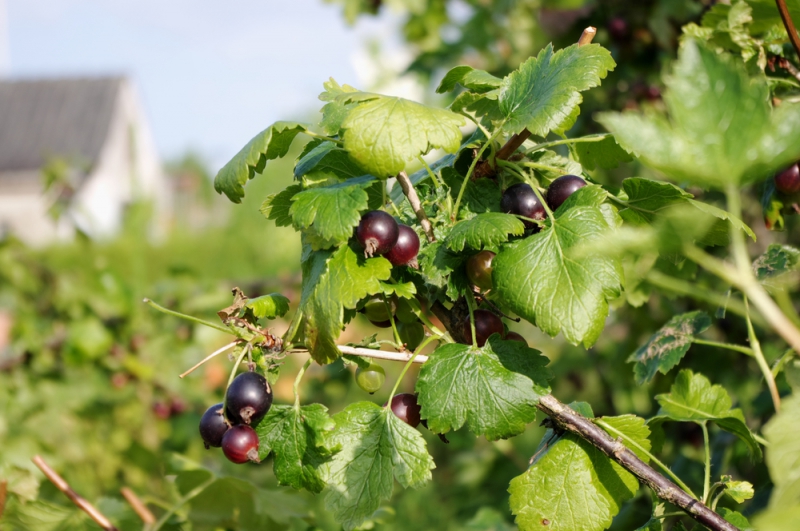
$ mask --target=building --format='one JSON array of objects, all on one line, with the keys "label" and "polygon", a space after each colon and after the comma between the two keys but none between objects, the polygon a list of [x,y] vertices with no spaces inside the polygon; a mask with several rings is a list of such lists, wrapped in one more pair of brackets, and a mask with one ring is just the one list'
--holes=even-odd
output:
[{"label": "building", "polygon": [[151,199],[158,219],[165,220],[169,213],[170,189],[142,108],[130,81],[123,77],[31,80],[0,80],[0,235],[10,233],[32,245],[40,245],[59,240],[69,240],[78,229],[95,238],[111,237],[120,228],[127,205],[138,199]]}]

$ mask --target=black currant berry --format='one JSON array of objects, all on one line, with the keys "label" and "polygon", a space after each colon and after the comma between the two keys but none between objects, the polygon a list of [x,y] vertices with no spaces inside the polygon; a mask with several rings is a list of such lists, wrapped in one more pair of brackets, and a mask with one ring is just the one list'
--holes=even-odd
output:
[{"label": "black currant berry", "polygon": [[381,366],[374,363],[370,363],[369,367],[362,369],[360,366],[356,371],[356,381],[358,386],[363,390],[371,394],[373,394],[381,388],[385,380],[385,371]]},{"label": "black currant berry", "polygon": [[[501,319],[489,310],[478,309],[473,312],[476,334],[476,343],[478,347],[484,346],[489,337],[495,333],[503,335],[505,330]],[[464,337],[467,344],[472,344],[472,335],[469,317],[468,315],[465,320],[464,329]]]},{"label": "black currant berry", "polygon": [[232,424],[255,424],[263,418],[270,409],[273,399],[273,393],[266,379],[258,373],[252,372],[246,372],[237,376],[228,388],[225,396],[226,416]]},{"label": "black currant berry", "polygon": [[221,445],[223,452],[228,459],[233,462],[239,464],[245,463],[249,461],[260,462],[258,455],[259,441],[257,434],[252,427],[245,425],[237,425],[232,427],[224,434]]},{"label": "black currant berry", "polygon": [[229,424],[223,415],[223,404],[219,403],[208,408],[201,418],[199,426],[199,430],[207,449],[210,447],[221,447],[223,437],[230,427]]},{"label": "black currant berry", "polygon": [[524,337],[520,335],[520,334],[516,332],[511,331],[506,334],[505,339],[511,341],[517,341],[522,343],[528,346],[528,344]]},{"label": "black currant berry", "polygon": [[394,396],[391,400],[391,410],[398,418],[412,427],[417,427],[421,420],[420,416],[421,406],[417,403],[417,399],[414,394],[406,393],[402,393]]},{"label": "black currant berry", "polygon": [[472,284],[485,291],[493,288],[492,279],[492,263],[495,253],[490,251],[484,250],[471,257],[467,262],[467,275]]},{"label": "black currant berry", "polygon": [[408,350],[414,351],[421,344],[425,337],[425,333],[423,325],[419,322],[411,323],[407,323],[399,322],[397,325],[398,334]]},{"label": "black currant berry", "polygon": [[363,215],[356,230],[357,239],[364,248],[366,257],[371,257],[375,255],[383,255],[390,251],[397,241],[399,234],[398,224],[392,216],[385,212],[381,211],[370,211]]},{"label": "black currant berry", "polygon": [[574,175],[563,175],[552,182],[548,188],[546,200],[550,209],[554,211],[560,207],[573,193],[587,184],[581,177]]},{"label": "black currant berry", "polygon": [[774,179],[776,189],[781,193],[789,195],[800,192],[800,163],[797,163],[777,174]]},{"label": "black currant berry", "polygon": [[[530,185],[526,183],[517,183],[506,189],[501,198],[501,208],[502,212],[518,215],[531,219],[542,220],[546,218],[546,212],[538,197]],[[530,221],[522,220],[527,229],[538,228],[537,224]]]},{"label": "black currant berry", "polygon": [[419,268],[418,263],[416,258],[420,247],[420,241],[418,236],[412,228],[403,224],[398,224],[398,237],[394,245],[384,256],[395,266],[402,266],[407,265],[415,269]]}]

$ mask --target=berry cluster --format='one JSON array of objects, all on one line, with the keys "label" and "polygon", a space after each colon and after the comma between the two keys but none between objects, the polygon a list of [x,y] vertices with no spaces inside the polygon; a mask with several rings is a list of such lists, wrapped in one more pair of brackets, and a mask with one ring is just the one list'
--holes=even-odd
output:
[{"label": "berry cluster", "polygon": [[227,389],[224,403],[217,404],[208,408],[201,418],[199,430],[206,447],[221,447],[226,457],[231,461],[238,464],[250,461],[259,462],[258,453],[259,439],[251,425],[257,424],[266,414],[272,405],[273,393],[266,379],[258,373],[247,372],[238,375]]},{"label": "berry cluster", "polygon": [[[521,216],[528,219],[523,220],[526,228],[538,233],[539,227],[533,220],[540,221],[546,219],[546,210],[539,197],[530,185],[526,183],[517,183],[506,189],[501,198],[501,208],[503,212]],[[551,211],[557,210],[573,193],[587,184],[581,177],[574,175],[563,175],[553,181],[547,190],[545,199]]]},{"label": "berry cluster", "polygon": [[365,257],[371,257],[377,255],[386,257],[395,266],[409,266],[416,269],[418,266],[416,258],[420,247],[420,241],[418,236],[412,228],[403,224],[398,224],[392,216],[382,211],[370,211],[363,215],[356,230],[357,241],[365,248]]}]

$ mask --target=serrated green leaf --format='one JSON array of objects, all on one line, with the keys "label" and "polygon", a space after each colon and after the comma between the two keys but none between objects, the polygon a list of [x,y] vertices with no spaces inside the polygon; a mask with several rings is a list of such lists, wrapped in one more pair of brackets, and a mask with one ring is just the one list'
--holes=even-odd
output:
[{"label": "serrated green leaf", "polygon": [[462,136],[459,128],[465,123],[465,118],[447,110],[433,108],[401,98],[373,95],[374,99],[360,104],[350,111],[342,124],[345,131],[343,136],[344,147],[353,158],[370,173],[381,178],[393,176],[403,170],[407,162],[427,153],[434,148],[441,148],[450,153],[458,151]]},{"label": "serrated green leaf", "polygon": [[305,489],[315,493],[321,492],[325,486],[322,468],[337,451],[337,447],[327,445],[326,438],[335,427],[335,423],[328,415],[326,407],[320,404],[303,405],[298,411],[293,406],[281,405],[273,405],[266,416],[254,427],[259,437],[259,458],[264,461],[270,453],[274,454],[274,472],[279,484],[291,486],[296,489]]},{"label": "serrated green leaf", "polygon": [[583,171],[582,165],[571,159],[564,157],[553,151],[549,150],[539,150],[527,156],[527,160],[535,164],[530,167],[542,186],[546,185],[564,174],[581,175]]},{"label": "serrated green leaf", "polygon": [[299,179],[313,171],[328,174],[332,174],[342,179],[359,177],[368,173],[358,165],[348,154],[344,149],[340,148],[332,142],[323,142],[304,156],[296,165],[294,171],[295,178]]},{"label": "serrated green leaf", "polygon": [[447,285],[448,279],[452,272],[459,268],[466,261],[467,257],[453,253],[447,249],[443,242],[438,241],[426,246],[418,255],[418,260],[423,278],[429,283],[437,287],[443,287]]},{"label": "serrated green leaf", "polygon": [[574,145],[579,160],[582,166],[589,170],[593,170],[598,167],[605,169],[610,169],[615,168],[622,163],[632,161],[632,156],[618,144],[611,134],[599,141],[595,142],[579,142]]},{"label": "serrated green leaf", "polygon": [[320,364],[329,363],[336,360],[341,355],[336,343],[343,327],[343,309],[355,309],[357,302],[368,295],[381,292],[380,281],[389,279],[391,272],[391,265],[389,261],[381,257],[366,259],[346,245],[333,251],[313,251],[306,246],[302,265],[303,281],[300,309],[305,319],[305,333],[311,355]]},{"label": "serrated green leaf", "polygon": [[626,447],[636,454],[644,463],[649,463],[650,457],[649,453],[651,449],[650,437],[651,432],[644,419],[631,414],[611,417],[602,417],[598,420],[602,421],[601,427],[610,435],[616,439],[621,437]]},{"label": "serrated green leaf", "polygon": [[[773,0],[746,0],[747,4],[752,8],[752,14],[753,22],[751,26],[751,31],[755,34],[759,34],[778,26],[783,26],[782,20],[776,4]],[[795,21],[800,20],[800,0],[786,0],[786,4],[791,17]],[[784,35],[786,30],[783,30]]]},{"label": "serrated green leaf", "polygon": [[664,97],[670,120],[655,114],[622,113],[601,113],[597,119],[614,134],[618,142],[641,161],[677,181],[694,183],[707,187],[724,188],[727,183],[742,184],[759,180],[790,164],[800,158],[800,144],[796,140],[800,135],[800,105],[785,105],[772,109],[769,103],[769,91],[764,80],[748,78],[743,66],[690,41],[680,50],[679,59],[667,83],[668,88]]},{"label": "serrated green leaf", "polygon": [[418,488],[431,479],[431,470],[436,467],[427,451],[425,442],[420,433],[400,420],[389,410],[368,402],[358,402],[350,405],[344,410],[333,417],[337,426],[330,438],[330,442],[342,448],[327,466],[326,479],[329,485],[325,501],[327,509],[333,512],[336,519],[348,531],[358,526],[374,513],[382,501],[391,498],[394,477],[402,486]]},{"label": "serrated green leaf", "polygon": [[751,455],[757,459],[761,459],[762,453],[761,449],[753,434],[746,425],[741,409],[731,409],[732,402],[726,390],[721,385],[712,385],[703,374],[695,374],[690,370],[686,369],[679,372],[668,394],[660,394],[655,397],[661,407],[655,419],[661,419],[668,418],[675,421],[686,422],[699,422],[710,421],[714,422],[721,428],[737,436],[747,445]]},{"label": "serrated green leaf", "polygon": [[365,176],[347,180],[333,185],[308,189],[296,194],[292,199],[293,203],[290,209],[294,226],[299,229],[305,229],[312,228],[321,238],[334,242],[346,242],[353,234],[353,230],[358,224],[361,217],[361,212],[368,208],[368,196],[365,190],[375,182],[375,178],[370,176]]},{"label": "serrated green leaf", "polygon": [[[481,178],[474,180],[470,180],[467,184],[463,195],[458,218],[465,219],[478,214],[489,212],[499,212],[502,193],[495,179]],[[442,179],[449,188],[452,199],[456,200],[465,177],[461,175],[453,168],[442,168],[441,174]]]},{"label": "serrated green leaf", "polygon": [[492,123],[498,123],[502,121],[504,116],[500,108],[498,100],[499,94],[499,89],[484,93],[464,92],[458,95],[450,105],[450,110],[456,113],[462,114],[473,115],[477,118]]},{"label": "serrated green leaf", "polygon": [[395,295],[402,298],[409,299],[414,298],[417,292],[416,287],[413,282],[397,283],[389,283],[381,282],[380,284],[382,293],[387,296]]},{"label": "serrated green leaf", "polygon": [[675,316],[649,338],[647,342],[633,353],[627,361],[635,363],[634,371],[638,385],[650,382],[658,371],[666,375],[672,368],[676,366],[687,352],[696,336],[709,328],[711,324],[711,319],[707,314],[701,311],[695,311]]},{"label": "serrated green leaf", "polygon": [[52,531],[84,531],[92,525],[87,515],[75,506],[67,507],[42,500],[34,500],[23,504],[12,497],[3,515],[3,527],[11,530]]},{"label": "serrated green leaf", "polygon": [[289,299],[283,295],[275,292],[270,294],[247,300],[246,307],[252,309],[254,315],[258,318],[262,318],[273,319],[277,317],[282,317],[289,309]]},{"label": "serrated green leaf", "polygon": [[546,367],[549,360],[539,352],[519,342],[502,340],[498,335],[492,335],[482,349],[455,343],[442,345],[435,350],[420,370],[416,388],[418,392],[422,418],[427,419],[429,428],[436,433],[443,433],[460,428],[466,423],[471,431],[490,440],[510,437],[523,432],[527,424],[535,420],[537,400],[550,391],[548,381],[553,375]]},{"label": "serrated green leaf", "polygon": [[260,208],[260,212],[268,219],[275,221],[276,226],[285,227],[292,225],[292,217],[290,213],[293,197],[303,190],[301,184],[295,184],[289,186],[280,192],[270,195],[265,199]]},{"label": "serrated green leaf", "polygon": [[766,282],[771,281],[784,274],[798,270],[798,264],[800,264],[800,250],[790,246],[778,244],[771,244],[764,253],[757,258],[753,263],[753,268],[758,280],[762,282]]},{"label": "serrated green leaf", "polygon": [[469,90],[477,92],[484,92],[495,89],[501,85],[502,80],[482,70],[477,70],[469,66],[464,65],[453,68],[446,74],[435,91],[440,94],[450,92],[459,84]]},{"label": "serrated green leaf", "polygon": [[746,481],[733,481],[730,476],[723,476],[722,481],[724,488],[724,492],[738,503],[742,503],[747,500],[753,498],[754,494],[754,489],[752,484]]},{"label": "serrated green leaf", "polygon": [[736,229],[741,230],[747,234],[753,241],[756,241],[756,236],[752,229],[741,220],[724,210],[709,204],[691,199],[687,200],[691,205],[705,213],[709,214],[720,220],[727,221]]},{"label": "serrated green leaf", "polygon": [[503,246],[493,261],[493,283],[499,299],[518,315],[535,324],[551,337],[562,331],[566,340],[573,344],[583,343],[587,347],[594,343],[602,331],[608,312],[608,301],[620,295],[622,268],[618,258],[594,254],[577,258],[570,255],[571,248],[602,237],[612,231],[600,207],[606,193],[598,186],[590,185],[577,191],[555,212],[556,223],[547,223],[540,232],[517,242]]},{"label": "serrated green leaf", "polygon": [[330,135],[337,135],[341,129],[342,123],[349,113],[357,104],[341,100],[340,96],[350,93],[356,93],[358,90],[348,85],[340,86],[332,77],[328,81],[323,84],[325,91],[319,95],[319,100],[328,102],[321,110],[323,118],[320,124],[325,132]]},{"label": "serrated green leaf", "polygon": [[[613,518],[619,511],[623,502],[633,497],[639,488],[635,477],[586,441],[572,434],[566,434],[548,445],[525,473],[513,479],[509,488],[512,513],[517,516],[516,521],[521,531],[547,529],[551,531],[600,531],[610,527]],[[635,430],[625,434],[639,446],[649,448],[649,444],[639,423],[631,423],[628,418],[618,423],[612,416],[603,420],[623,430],[630,424]]]},{"label": "serrated green leaf", "polygon": [[641,178],[626,178],[622,184],[627,197],[626,201],[627,207],[620,210],[619,214],[626,222],[636,224],[652,224],[658,214],[672,205],[680,204],[694,196],[672,184]]},{"label": "serrated green leaf", "polygon": [[456,252],[462,251],[466,245],[477,251],[488,247],[494,247],[508,240],[510,235],[518,236],[523,234],[525,229],[523,222],[514,215],[495,212],[480,214],[470,219],[461,221],[452,228],[445,242],[448,248]]},{"label": "serrated green leaf", "polygon": [[219,193],[224,193],[233,203],[240,203],[245,194],[244,185],[258,173],[262,173],[268,160],[280,158],[286,155],[294,139],[298,134],[307,130],[306,126],[295,122],[276,122],[250,140],[217,174],[214,181],[215,190]]},{"label": "serrated green leaf", "polygon": [[503,80],[499,100],[499,107],[506,119],[504,130],[517,133],[526,128],[533,134],[543,137],[569,119],[582,100],[581,92],[597,86],[616,65],[608,50],[597,44],[591,44],[583,46],[573,45],[554,53],[552,43],[535,56],[529,59]]}]

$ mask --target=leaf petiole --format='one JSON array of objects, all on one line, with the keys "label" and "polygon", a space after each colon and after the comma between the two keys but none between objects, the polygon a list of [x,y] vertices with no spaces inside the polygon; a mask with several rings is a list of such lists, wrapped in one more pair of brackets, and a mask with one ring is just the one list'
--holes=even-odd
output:
[{"label": "leaf petiole", "polygon": [[294,398],[295,396],[294,406],[295,410],[299,413],[300,412],[299,389],[299,385],[306,371],[311,364],[313,358],[309,357],[303,365],[298,372],[293,386]]},{"label": "leaf petiole", "polygon": [[417,348],[408,360],[403,368],[394,385],[390,394],[385,408],[390,408],[392,400],[398,388],[401,381],[419,353],[432,341],[436,339],[434,336],[428,336]]},{"label": "leaf petiole", "polygon": [[467,185],[476,167],[487,147],[494,142],[497,137],[502,133],[502,123],[496,131],[483,145],[475,156],[462,183],[453,211],[451,215],[451,220],[457,219],[458,211]]},{"label": "leaf petiole", "polygon": [[222,326],[185,314],[168,309],[156,303],[148,298],[146,298],[142,301],[157,310],[168,315],[171,315],[192,322],[203,325],[228,334],[234,335],[231,330]]},{"label": "leaf petiole", "polygon": [[707,421],[702,421],[698,423],[702,429],[704,441],[704,451],[705,455],[704,466],[704,486],[702,503],[707,504],[710,492],[711,457],[710,450],[708,429],[707,426]]},{"label": "leaf petiole", "polygon": [[602,134],[590,135],[582,137],[572,138],[565,138],[565,139],[538,144],[530,148],[525,151],[526,154],[532,153],[541,150],[560,145],[588,142],[599,142],[604,140],[612,134],[609,133],[604,133]]}]

